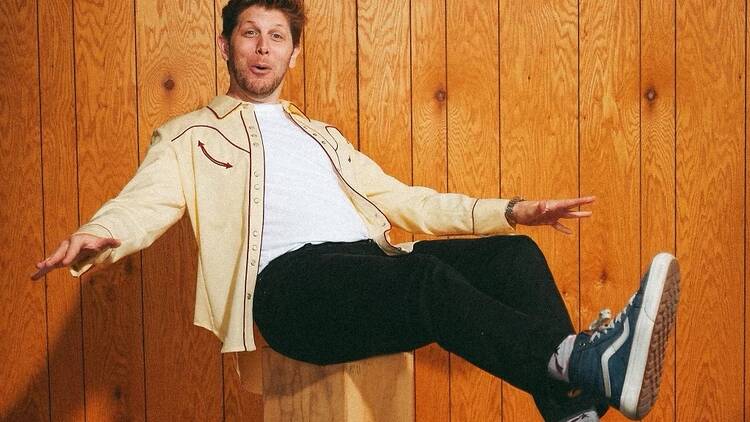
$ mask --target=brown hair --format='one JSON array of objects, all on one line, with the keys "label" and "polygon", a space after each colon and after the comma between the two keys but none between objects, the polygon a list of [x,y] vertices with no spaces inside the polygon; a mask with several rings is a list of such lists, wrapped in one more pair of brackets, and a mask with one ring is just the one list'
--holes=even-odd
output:
[{"label": "brown hair", "polygon": [[248,8],[255,5],[271,10],[279,10],[284,14],[289,24],[291,32],[294,47],[298,47],[303,27],[306,20],[303,7],[302,0],[230,0],[222,10],[222,18],[223,22],[222,35],[225,39],[229,40],[233,31],[236,26],[239,15]]}]

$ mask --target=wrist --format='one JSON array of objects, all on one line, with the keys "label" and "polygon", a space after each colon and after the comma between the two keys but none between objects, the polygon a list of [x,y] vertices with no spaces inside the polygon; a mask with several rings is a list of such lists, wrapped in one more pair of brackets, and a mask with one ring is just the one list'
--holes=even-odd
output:
[{"label": "wrist", "polygon": [[505,217],[509,225],[514,228],[516,227],[517,223],[516,217],[514,213],[514,209],[516,205],[520,202],[526,200],[520,196],[514,196],[508,203],[505,210]]}]

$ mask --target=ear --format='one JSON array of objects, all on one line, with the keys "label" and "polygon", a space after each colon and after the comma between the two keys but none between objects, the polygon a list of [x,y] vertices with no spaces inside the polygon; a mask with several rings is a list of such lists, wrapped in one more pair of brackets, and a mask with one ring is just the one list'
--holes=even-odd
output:
[{"label": "ear", "polygon": [[218,34],[216,38],[216,42],[219,49],[224,60],[227,61],[229,58],[229,42],[223,35],[219,34]]},{"label": "ear", "polygon": [[295,47],[294,47],[289,63],[289,68],[294,68],[296,64],[296,60],[300,52],[301,51],[299,46]]}]

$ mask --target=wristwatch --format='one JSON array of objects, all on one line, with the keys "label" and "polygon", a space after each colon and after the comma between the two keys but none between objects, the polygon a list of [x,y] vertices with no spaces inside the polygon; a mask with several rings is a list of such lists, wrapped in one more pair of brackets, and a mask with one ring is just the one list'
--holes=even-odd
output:
[{"label": "wristwatch", "polygon": [[520,196],[514,196],[508,203],[505,210],[505,217],[511,227],[515,228],[517,223],[513,215],[513,209],[516,204],[520,202],[526,200]]}]

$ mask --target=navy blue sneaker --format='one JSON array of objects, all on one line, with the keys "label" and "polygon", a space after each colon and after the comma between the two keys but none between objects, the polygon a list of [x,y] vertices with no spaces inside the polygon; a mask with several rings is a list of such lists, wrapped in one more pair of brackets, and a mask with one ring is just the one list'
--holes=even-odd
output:
[{"label": "navy blue sneaker", "polygon": [[650,410],[657,397],[661,378],[663,360],[668,338],[673,326],[679,298],[679,266],[675,257],[667,253],[660,253],[653,258],[649,269],[642,279],[640,287],[622,311],[612,320],[608,310],[602,311],[598,320],[586,331],[578,335],[569,362],[569,378],[572,384],[593,390],[607,398],[611,406],[615,407],[627,417],[636,420],[643,418]]}]

